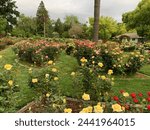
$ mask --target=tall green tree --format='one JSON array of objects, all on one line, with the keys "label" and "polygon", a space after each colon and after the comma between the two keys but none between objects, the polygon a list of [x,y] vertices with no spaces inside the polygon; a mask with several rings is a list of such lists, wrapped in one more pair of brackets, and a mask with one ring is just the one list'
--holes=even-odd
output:
[{"label": "tall green tree", "polygon": [[28,17],[22,14],[22,16],[21,14],[18,20],[17,25],[13,28],[12,35],[24,37],[29,37],[35,35],[36,35],[36,18]]},{"label": "tall green tree", "polygon": [[14,26],[17,22],[17,17],[19,16],[19,12],[17,10],[16,2],[13,0],[0,0],[0,16],[6,19],[7,21],[7,25],[5,30],[7,31],[5,32],[9,32],[12,30],[13,24]]},{"label": "tall green tree", "polygon": [[79,21],[77,16],[71,15],[70,16],[66,16],[65,18],[64,25],[65,29],[64,27],[65,31],[67,31],[75,24],[79,24]]},{"label": "tall green tree", "polygon": [[64,28],[63,24],[60,19],[59,17],[55,23],[55,32],[59,33],[60,38],[61,37],[64,30]]},{"label": "tall green tree", "polygon": [[136,29],[137,33],[141,36],[150,38],[150,16],[149,18],[150,14],[150,0],[142,0],[138,5],[134,11],[128,12],[124,14],[123,15],[123,19],[122,17],[123,22],[127,25],[127,29],[129,30],[132,29]]},{"label": "tall green tree", "polygon": [[93,33],[93,40],[94,42],[98,42],[99,36],[99,24],[100,10],[100,4],[101,0],[95,0],[94,5],[94,21],[93,30],[94,28]]},{"label": "tall green tree", "polygon": [[46,34],[47,30],[46,31],[49,19],[48,11],[46,9],[43,1],[41,1],[36,14],[37,24],[37,31],[41,36],[42,34],[45,38]]}]

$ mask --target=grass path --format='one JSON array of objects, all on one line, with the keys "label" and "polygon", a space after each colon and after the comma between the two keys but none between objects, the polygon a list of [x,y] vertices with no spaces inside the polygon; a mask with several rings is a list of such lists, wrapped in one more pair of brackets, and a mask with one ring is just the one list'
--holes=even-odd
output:
[{"label": "grass path", "polygon": [[72,79],[70,74],[77,69],[78,65],[76,58],[73,57],[65,54],[65,52],[64,52],[62,53],[61,53],[59,58],[56,62],[56,67],[57,67],[59,71],[59,75],[58,76],[60,80],[60,87],[63,94],[67,96],[70,96],[74,97],[76,95],[75,90],[75,88],[72,88]]}]

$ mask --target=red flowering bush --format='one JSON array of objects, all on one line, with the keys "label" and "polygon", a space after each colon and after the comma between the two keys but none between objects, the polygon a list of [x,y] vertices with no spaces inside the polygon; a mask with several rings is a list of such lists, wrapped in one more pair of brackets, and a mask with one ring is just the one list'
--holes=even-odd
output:
[{"label": "red flowering bush", "polygon": [[[114,102],[119,104],[123,107],[125,108],[125,112],[129,113],[130,112],[148,112],[150,111],[150,107],[149,102],[150,104],[150,99],[149,95],[148,97],[146,97],[141,93],[136,93],[134,92],[130,94],[129,93],[124,91],[125,90],[120,90],[120,93],[117,97],[116,95],[112,97],[114,98],[111,98],[114,100],[110,102]],[[148,91],[148,95],[150,94]]]}]

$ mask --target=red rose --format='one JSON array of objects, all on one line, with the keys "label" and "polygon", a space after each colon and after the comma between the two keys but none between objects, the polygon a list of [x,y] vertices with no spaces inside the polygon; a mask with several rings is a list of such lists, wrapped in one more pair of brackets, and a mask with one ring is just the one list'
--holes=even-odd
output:
[{"label": "red rose", "polygon": [[150,95],[150,91],[146,94],[148,94],[149,97]]},{"label": "red rose", "polygon": [[136,98],[136,93],[132,93],[129,95],[133,98]]},{"label": "red rose", "polygon": [[133,101],[134,103],[138,103],[139,102],[138,99],[134,98]]},{"label": "red rose", "polygon": [[124,90],[120,90],[120,93],[124,93],[125,91]]},{"label": "red rose", "polygon": [[116,101],[119,101],[119,98],[116,96],[115,96],[112,98]]},{"label": "red rose", "polygon": [[138,96],[141,97],[144,95],[141,93],[139,93]]},{"label": "red rose", "polygon": [[148,96],[147,101],[150,102],[150,97],[149,98]]},{"label": "red rose", "polygon": [[147,105],[147,109],[150,110],[150,105]]}]

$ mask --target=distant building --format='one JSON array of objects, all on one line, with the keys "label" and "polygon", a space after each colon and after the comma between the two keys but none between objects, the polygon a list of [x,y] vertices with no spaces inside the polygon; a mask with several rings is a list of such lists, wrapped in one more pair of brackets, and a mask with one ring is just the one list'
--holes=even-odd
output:
[{"label": "distant building", "polygon": [[136,43],[143,42],[143,37],[141,37],[136,33],[124,33],[126,34],[119,35],[115,37],[118,41],[125,42],[132,42]]}]

